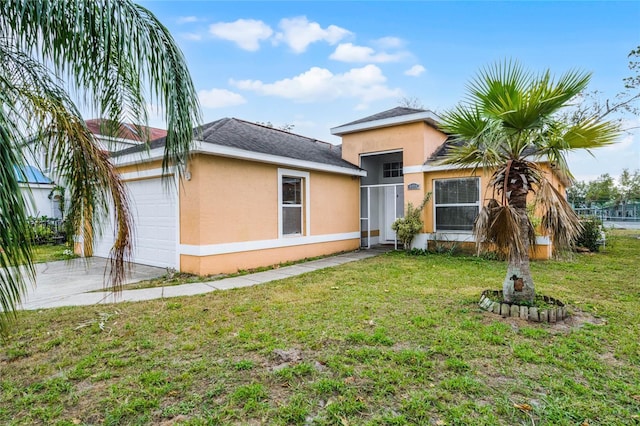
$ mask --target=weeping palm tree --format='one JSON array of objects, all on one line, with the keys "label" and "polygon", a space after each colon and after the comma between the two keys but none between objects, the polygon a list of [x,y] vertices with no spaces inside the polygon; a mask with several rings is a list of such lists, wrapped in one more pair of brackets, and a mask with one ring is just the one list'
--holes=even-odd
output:
[{"label": "weeping palm tree", "polygon": [[199,108],[196,94],[182,54],[166,28],[146,9],[127,0],[5,0],[0,3],[0,158],[2,166],[0,173],[0,332],[5,329],[24,293],[26,280],[34,275],[26,205],[28,201],[20,191],[14,167],[25,164],[25,141],[31,141],[34,149],[45,154],[45,167],[55,170],[57,179],[66,185],[69,208],[66,218],[74,230],[86,230],[87,241],[109,213],[111,205],[116,225],[115,243],[111,253],[111,274],[109,284],[119,290],[125,270],[125,261],[131,253],[132,227],[125,188],[106,154],[100,150],[79,111],[83,108],[111,123],[103,132],[116,137],[121,122],[148,123],[147,106],[151,103],[161,106],[168,129],[163,170],[177,169],[180,174],[192,141],[192,129],[199,123]]},{"label": "weeping palm tree", "polygon": [[580,232],[581,224],[565,198],[550,182],[542,164],[546,164],[567,179],[571,179],[565,156],[570,150],[598,148],[613,143],[618,135],[618,128],[612,123],[589,119],[576,123],[568,123],[558,119],[558,112],[586,87],[590,78],[589,73],[569,72],[555,80],[549,71],[538,75],[527,72],[519,64],[505,62],[483,70],[469,85],[467,100],[443,116],[442,129],[451,134],[453,146],[444,162],[449,164],[483,169],[492,175],[488,187],[493,192],[474,223],[474,233],[480,249],[491,247],[503,251],[509,260],[503,287],[503,297],[506,302],[534,302],[535,290],[529,267],[530,246],[535,243],[535,230],[527,213],[528,202],[532,202],[541,216],[541,230],[550,236],[556,249],[568,247]]}]

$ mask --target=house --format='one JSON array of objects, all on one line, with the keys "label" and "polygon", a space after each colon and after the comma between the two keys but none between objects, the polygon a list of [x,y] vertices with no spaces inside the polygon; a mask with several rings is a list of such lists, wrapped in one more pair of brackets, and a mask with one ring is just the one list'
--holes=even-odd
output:
[{"label": "house", "polygon": [[[394,242],[395,236],[391,226],[395,218],[403,216],[404,207],[409,203],[419,205],[427,193],[433,194],[423,211],[424,229],[413,241],[413,247],[424,248],[433,243],[451,243],[466,247],[476,245],[472,233],[473,223],[483,204],[492,194],[486,192],[490,176],[484,170],[440,164],[450,145],[446,134],[438,129],[438,117],[430,111],[400,107],[332,128],[331,133],[342,138],[343,158],[365,170],[368,175],[362,179],[361,198],[363,248],[374,244]],[[553,254],[549,237],[539,236],[532,257],[545,260]],[[541,167],[546,171],[549,179],[561,193],[565,193],[565,181],[554,172],[549,164],[542,163]]]},{"label": "house", "polygon": [[[343,140],[339,146],[234,118],[224,118],[200,127],[182,181],[172,175],[163,181],[161,164],[165,140],[161,137],[146,146],[136,145],[113,154],[114,161],[130,192],[136,227],[133,261],[201,275],[231,272],[381,244],[395,244],[395,235],[391,227],[396,218],[403,216],[407,203],[419,204],[428,192],[434,194],[424,211],[424,230],[414,241],[414,246],[423,248],[437,240],[472,246],[474,242],[471,232],[474,220],[487,196],[486,189],[489,177],[481,171],[441,165],[437,162],[448,148],[447,135],[438,129],[438,117],[430,111],[399,107],[330,129]],[[113,242],[113,231],[108,223],[105,232],[94,240],[93,255],[108,256]],[[549,258],[552,246],[546,237],[540,237],[534,257]],[[554,183],[563,189],[563,182],[547,167]]]}]

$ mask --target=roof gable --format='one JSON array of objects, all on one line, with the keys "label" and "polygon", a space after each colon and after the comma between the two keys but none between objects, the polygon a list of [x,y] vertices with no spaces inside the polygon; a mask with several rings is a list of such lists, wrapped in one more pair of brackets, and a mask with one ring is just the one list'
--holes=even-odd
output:
[{"label": "roof gable", "polygon": [[355,121],[332,128],[331,133],[335,135],[340,135],[373,129],[417,122],[425,122],[436,129],[440,119],[436,114],[429,110],[401,107],[397,107]]},{"label": "roof gable", "polygon": [[371,115],[367,117],[350,122],[341,126],[346,126],[356,124],[374,121],[384,119],[395,117],[403,116],[418,113],[425,112],[428,110],[403,107],[397,107],[378,113]]}]

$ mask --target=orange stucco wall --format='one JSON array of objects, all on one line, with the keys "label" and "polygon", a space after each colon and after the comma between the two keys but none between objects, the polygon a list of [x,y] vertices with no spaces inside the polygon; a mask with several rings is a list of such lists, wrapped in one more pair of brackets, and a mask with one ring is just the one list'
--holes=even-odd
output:
[{"label": "orange stucco wall", "polygon": [[422,165],[429,157],[446,139],[446,135],[429,126],[423,122],[418,122],[370,130],[342,135],[342,154],[344,159],[354,164],[360,164],[360,154],[396,150],[402,150],[404,167]]},{"label": "orange stucco wall", "polygon": [[277,167],[271,165],[215,156],[195,155],[188,165],[192,180],[182,182],[180,193],[180,235],[182,244],[200,245],[259,240],[277,238]]},{"label": "orange stucco wall", "polygon": [[358,232],[360,227],[359,220],[359,181],[357,177],[318,172],[311,172],[310,180],[311,188],[311,230],[313,235],[354,232]]},{"label": "orange stucco wall", "polygon": [[[216,273],[235,272],[239,269],[246,269],[358,248],[359,238],[347,240],[273,248],[251,249],[251,241],[278,240],[278,193],[279,189],[278,168],[292,169],[270,164],[206,155],[195,155],[188,164],[192,180],[182,182],[180,193],[180,228],[181,244],[202,247],[247,242],[249,249],[237,252],[199,256],[182,254],[181,259],[181,270],[202,275]],[[315,171],[309,171],[309,205],[304,208],[309,209],[310,223],[305,225],[305,237],[284,237],[291,239],[313,236],[359,232],[359,179],[346,175]]]}]

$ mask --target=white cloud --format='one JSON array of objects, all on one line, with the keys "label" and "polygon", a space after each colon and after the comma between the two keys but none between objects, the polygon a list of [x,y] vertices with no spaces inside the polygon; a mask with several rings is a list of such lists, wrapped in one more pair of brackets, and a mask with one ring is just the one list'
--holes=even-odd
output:
[{"label": "white cloud", "polygon": [[427,70],[421,65],[418,64],[413,66],[404,72],[405,75],[416,77],[420,75]]},{"label": "white cloud", "polygon": [[405,41],[397,37],[382,37],[382,38],[375,40],[371,43],[381,49],[396,49],[404,47]]},{"label": "white cloud", "polygon": [[266,24],[262,21],[249,19],[239,19],[233,22],[221,22],[213,24],[209,26],[209,33],[216,37],[234,42],[242,49],[250,51],[257,51],[260,47],[260,41],[268,39],[273,34],[273,30]]},{"label": "white cloud", "polygon": [[181,37],[184,39],[192,41],[198,41],[202,40],[202,35],[197,33],[181,33],[180,36]]},{"label": "white cloud", "polygon": [[393,54],[390,54],[383,52],[376,53],[374,49],[369,47],[353,45],[352,43],[344,43],[338,45],[335,51],[330,55],[330,59],[344,62],[375,63],[395,62],[401,60],[406,54],[402,52]]},{"label": "white cloud", "polygon": [[277,33],[274,39],[274,43],[284,42],[296,53],[301,53],[305,51],[310,44],[320,41],[325,41],[331,45],[335,44],[344,38],[351,34],[351,32],[343,28],[333,25],[323,29],[317,22],[309,22],[305,16],[291,18],[285,18],[280,21],[279,26],[282,32]]},{"label": "white cloud", "polygon": [[246,103],[246,99],[241,95],[225,89],[219,89],[215,88],[210,90],[200,90],[198,93],[198,97],[202,106],[208,108],[219,108],[240,105]]},{"label": "white cloud", "polygon": [[314,67],[303,73],[291,78],[284,79],[270,83],[265,83],[259,80],[243,80],[239,81],[231,80],[229,83],[240,89],[253,91],[263,95],[274,96],[292,100],[296,102],[309,102],[351,98],[359,100],[360,104],[366,107],[370,102],[382,99],[402,97],[403,93],[400,89],[389,88],[386,84],[386,78],[378,67],[370,64],[360,68],[354,68],[343,74],[334,74],[326,68]]},{"label": "white cloud", "polygon": [[178,17],[177,22],[179,24],[191,23],[200,21],[199,20],[199,18],[195,16],[180,16],[182,17]]}]

